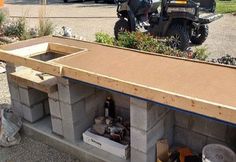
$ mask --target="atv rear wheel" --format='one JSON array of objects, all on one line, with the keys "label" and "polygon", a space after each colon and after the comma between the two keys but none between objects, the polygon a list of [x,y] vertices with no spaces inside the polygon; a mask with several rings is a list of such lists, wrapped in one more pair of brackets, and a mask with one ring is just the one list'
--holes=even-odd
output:
[{"label": "atv rear wheel", "polygon": [[114,27],[114,34],[116,39],[118,39],[119,34],[127,31],[130,31],[130,27],[128,21],[124,19],[119,19],[116,23]]},{"label": "atv rear wheel", "polygon": [[197,33],[196,36],[191,36],[191,37],[190,39],[193,44],[200,45],[207,39],[208,35],[208,30],[209,32],[208,27],[208,25],[201,25],[199,29],[196,33]]},{"label": "atv rear wheel", "polygon": [[173,48],[175,48],[183,51],[187,49],[189,47],[189,43],[190,37],[189,39],[189,34],[185,26],[178,24],[174,24],[176,25],[172,25],[168,31],[168,35],[170,38],[169,45]]}]

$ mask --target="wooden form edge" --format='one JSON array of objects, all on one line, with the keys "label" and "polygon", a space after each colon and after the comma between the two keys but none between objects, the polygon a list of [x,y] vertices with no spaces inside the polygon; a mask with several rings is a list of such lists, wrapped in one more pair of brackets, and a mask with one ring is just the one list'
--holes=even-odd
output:
[{"label": "wooden form edge", "polygon": [[62,66],[61,66],[58,64],[51,62],[46,62],[29,58],[19,56],[6,52],[2,50],[0,50],[0,60],[11,63],[17,65],[19,65],[31,68],[34,70],[47,73],[56,76],[61,76]]},{"label": "wooden form edge", "polygon": [[20,85],[30,87],[46,93],[52,93],[57,91],[58,89],[56,81],[55,84],[56,85],[48,86],[38,83],[28,80],[17,75],[14,74],[18,72],[16,72],[14,73],[9,74],[9,76],[8,77],[13,81]]},{"label": "wooden form edge", "polygon": [[73,68],[67,66],[63,66],[62,75],[63,76],[74,79],[91,84],[109,89],[123,93],[141,98],[158,103],[175,107],[182,110],[192,112],[203,115],[220,120],[236,124],[236,108],[231,106],[224,105],[200,99],[182,95],[162,90],[133,83],[95,73],[86,71],[81,69]]}]

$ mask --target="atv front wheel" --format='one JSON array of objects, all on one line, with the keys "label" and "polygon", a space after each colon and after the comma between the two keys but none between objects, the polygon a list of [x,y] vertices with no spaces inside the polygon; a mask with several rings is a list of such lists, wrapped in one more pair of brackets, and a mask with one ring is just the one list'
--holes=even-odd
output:
[{"label": "atv front wheel", "polygon": [[197,34],[193,36],[192,35],[190,39],[193,44],[200,45],[207,39],[208,35],[208,30],[209,32],[208,27],[208,25],[201,25],[199,29],[196,33]]},{"label": "atv front wheel", "polygon": [[172,25],[168,31],[168,35],[166,35],[170,37],[169,44],[172,48],[175,48],[183,51],[187,49],[189,47],[189,43],[190,37],[189,39],[189,34],[185,26],[178,24],[174,24],[176,25]]},{"label": "atv front wheel", "polygon": [[130,31],[130,27],[128,21],[124,19],[119,19],[116,23],[114,27],[114,34],[116,39],[118,39],[119,34],[127,31]]}]

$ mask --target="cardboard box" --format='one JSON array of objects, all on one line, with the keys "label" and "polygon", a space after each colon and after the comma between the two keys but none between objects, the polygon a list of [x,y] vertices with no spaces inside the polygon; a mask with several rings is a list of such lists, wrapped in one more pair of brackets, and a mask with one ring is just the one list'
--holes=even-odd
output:
[{"label": "cardboard box", "polygon": [[167,162],[168,160],[168,155],[169,147],[167,139],[165,139],[157,141],[157,162]]},{"label": "cardboard box", "polygon": [[103,150],[120,157],[124,159],[127,159],[129,155],[130,149],[129,145],[123,145],[119,143],[113,141],[109,139],[95,134],[90,132],[90,129],[83,133],[83,140],[84,142],[94,146],[98,148]]}]

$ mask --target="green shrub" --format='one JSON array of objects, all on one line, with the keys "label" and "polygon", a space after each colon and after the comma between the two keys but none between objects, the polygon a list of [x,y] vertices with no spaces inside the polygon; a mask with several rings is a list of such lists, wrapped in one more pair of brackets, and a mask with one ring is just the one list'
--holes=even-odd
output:
[{"label": "green shrub", "polygon": [[26,20],[23,16],[22,18],[20,18],[16,20],[11,21],[7,26],[6,24],[4,31],[4,35],[9,36],[15,36],[19,38],[20,39],[27,33],[26,24]]},{"label": "green shrub", "polygon": [[5,23],[6,17],[6,16],[4,12],[0,11],[0,28],[2,28],[4,21]]},{"label": "green shrub", "polygon": [[97,33],[96,36],[96,42],[112,45],[116,45],[122,47],[135,49],[150,52],[161,54],[178,57],[182,57],[192,59],[206,60],[209,54],[207,52],[207,48],[204,47],[196,48],[196,51],[194,53],[191,51],[185,51],[183,52],[176,49],[171,48],[168,44],[168,38],[164,41],[159,40],[148,34],[140,32],[126,32],[119,34],[118,39],[119,40],[116,40],[112,37],[105,33]]},{"label": "green shrub", "polygon": [[96,41],[95,39],[96,42],[110,45],[114,45],[114,38],[109,35],[109,34],[103,32],[99,32],[95,34]]},{"label": "green shrub", "polygon": [[208,51],[207,47],[196,47],[195,52],[193,54],[194,58],[200,60],[205,61],[208,57],[210,54]]},{"label": "green shrub", "polygon": [[44,36],[51,35],[53,32],[54,28],[53,24],[50,20],[42,18],[40,18],[39,21],[38,36]]}]

